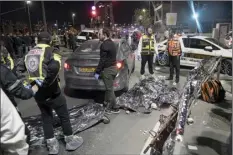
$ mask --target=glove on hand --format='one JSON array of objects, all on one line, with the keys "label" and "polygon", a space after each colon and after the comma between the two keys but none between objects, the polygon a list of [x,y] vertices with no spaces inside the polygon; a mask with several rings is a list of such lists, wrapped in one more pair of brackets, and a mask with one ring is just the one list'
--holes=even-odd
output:
[{"label": "glove on hand", "polygon": [[38,86],[42,87],[43,83],[43,80],[40,80],[39,79],[35,80],[35,81]]},{"label": "glove on hand", "polygon": [[100,75],[96,73],[95,74],[94,76],[96,80],[98,80]]},{"label": "glove on hand", "polygon": [[137,55],[137,60],[140,61],[141,59],[141,55]]},{"label": "glove on hand", "polygon": [[32,86],[29,84],[23,87],[27,88],[25,89],[31,89]]}]

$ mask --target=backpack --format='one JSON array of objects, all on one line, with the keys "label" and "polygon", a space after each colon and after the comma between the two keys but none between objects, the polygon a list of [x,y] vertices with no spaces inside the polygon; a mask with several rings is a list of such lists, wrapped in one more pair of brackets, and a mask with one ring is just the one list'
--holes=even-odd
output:
[{"label": "backpack", "polygon": [[219,80],[209,80],[207,81],[202,83],[201,86],[201,91],[202,99],[207,102],[211,103],[215,103],[220,102],[225,99],[225,93],[226,93]]}]

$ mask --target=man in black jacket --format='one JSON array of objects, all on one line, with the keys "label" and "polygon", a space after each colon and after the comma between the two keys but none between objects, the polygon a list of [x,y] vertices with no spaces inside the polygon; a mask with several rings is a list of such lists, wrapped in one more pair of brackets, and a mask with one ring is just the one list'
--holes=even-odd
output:
[{"label": "man in black jacket", "polygon": [[[39,90],[35,95],[35,99],[39,108],[40,108],[43,124],[44,135],[46,140],[47,146],[49,150],[49,154],[58,154],[59,150],[59,143],[54,135],[53,126],[53,111],[54,109],[60,119],[63,132],[65,136],[66,150],[71,151],[75,150],[82,145],[83,141],[82,137],[76,136],[78,135],[73,135],[73,133],[69,117],[65,96],[61,92],[59,84],[59,78],[58,76],[61,64],[60,63],[60,59],[58,59],[55,48],[49,46],[51,40],[51,36],[46,32],[41,32],[38,36],[38,43],[25,57],[25,61],[19,64],[18,70],[23,71],[28,71],[30,80],[35,80],[37,85],[39,86]],[[42,59],[42,62],[38,61]]]},{"label": "man in black jacket", "polygon": [[99,31],[99,37],[100,41],[103,41],[100,48],[100,59],[95,75],[94,75],[97,80],[99,79],[100,73],[105,85],[106,90],[105,93],[105,99],[104,104],[106,107],[106,113],[109,114],[116,113],[120,113],[120,111],[118,107],[116,105],[116,99],[113,86],[114,80],[117,74],[116,61],[116,54],[117,50],[115,45],[113,41],[110,38],[110,32],[109,30],[104,28]]}]

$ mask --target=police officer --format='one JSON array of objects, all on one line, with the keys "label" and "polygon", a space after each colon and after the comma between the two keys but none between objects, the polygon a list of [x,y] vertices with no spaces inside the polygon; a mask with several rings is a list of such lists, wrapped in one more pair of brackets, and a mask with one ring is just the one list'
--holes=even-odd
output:
[{"label": "police officer", "polygon": [[53,109],[54,109],[61,121],[61,125],[65,136],[66,150],[72,151],[75,150],[82,145],[83,141],[81,137],[74,135],[73,134],[68,112],[66,101],[65,97],[62,95],[61,90],[59,84],[59,78],[58,76],[61,64],[60,58],[54,53],[58,49],[48,46],[51,42],[51,36],[46,32],[41,32],[38,36],[38,43],[36,47],[29,51],[29,52],[25,57],[25,64],[23,63],[17,68],[22,71],[28,70],[29,76],[29,80],[35,81],[39,88],[38,92],[35,95],[35,99],[41,111],[42,118],[43,122],[43,126],[44,134],[49,152],[49,154],[58,154],[59,150],[59,144],[57,140],[54,136],[53,125]]},{"label": "police officer", "polygon": [[105,97],[104,104],[106,107],[106,111],[105,109],[106,114],[115,114],[120,113],[120,111],[118,107],[116,105],[116,99],[113,86],[114,80],[117,74],[116,59],[116,54],[117,50],[115,45],[113,41],[110,38],[110,32],[108,29],[104,28],[105,29],[100,29],[99,33],[99,37],[100,41],[104,41],[103,42],[100,47],[100,59],[95,75],[94,75],[97,80],[99,79],[100,73],[105,85],[106,90],[105,93]]},{"label": "police officer", "polygon": [[138,51],[137,56],[138,54],[138,59],[142,58],[141,59],[141,70],[140,72],[142,80],[144,78],[145,68],[146,63],[148,62],[148,66],[149,72],[152,76],[154,72],[153,69],[154,54],[158,53],[157,52],[156,42],[155,38],[153,34],[152,28],[148,28],[147,34],[142,35],[142,37],[140,39],[138,46]]},{"label": "police officer", "polygon": [[168,40],[167,49],[169,54],[170,70],[170,76],[166,79],[169,80],[173,80],[174,70],[175,68],[176,72],[176,77],[175,84],[179,83],[180,66],[180,56],[182,52],[181,49],[181,47],[178,35],[176,33],[175,35],[171,35],[171,37],[169,41]]}]

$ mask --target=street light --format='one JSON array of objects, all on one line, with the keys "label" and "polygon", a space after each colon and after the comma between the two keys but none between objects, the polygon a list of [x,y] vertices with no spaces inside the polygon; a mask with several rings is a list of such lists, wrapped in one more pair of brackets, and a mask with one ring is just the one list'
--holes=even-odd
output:
[{"label": "street light", "polygon": [[32,34],[32,29],[31,22],[30,13],[30,9],[29,5],[31,4],[31,1],[26,1],[28,13],[29,22],[30,34]]},{"label": "street light", "polygon": [[141,10],[145,13],[147,11],[145,9]]},{"label": "street light", "polygon": [[74,27],[74,21],[75,13],[72,14],[72,19],[73,25]]},{"label": "street light", "polygon": [[194,12],[193,17],[196,21],[198,18],[198,14],[196,13],[195,14]]}]

